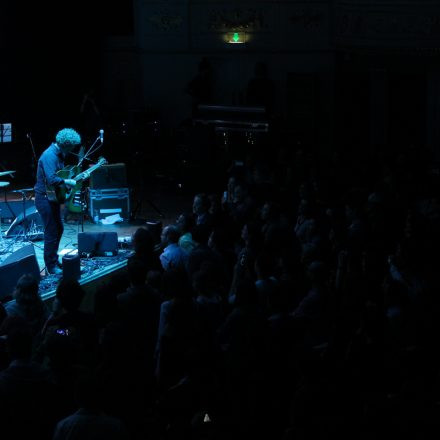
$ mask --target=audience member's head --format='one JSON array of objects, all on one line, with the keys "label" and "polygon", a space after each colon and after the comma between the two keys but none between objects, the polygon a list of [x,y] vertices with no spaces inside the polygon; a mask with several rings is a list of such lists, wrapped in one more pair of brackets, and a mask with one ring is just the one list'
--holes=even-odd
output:
[{"label": "audience member's head", "polygon": [[41,303],[41,298],[39,294],[39,282],[30,274],[24,274],[18,279],[13,295],[14,299],[16,300],[17,304],[25,308],[31,308],[37,304]]},{"label": "audience member's head", "polygon": [[69,279],[61,279],[56,290],[56,296],[62,308],[69,312],[75,311],[79,308],[84,297],[85,293],[83,289],[77,280]]},{"label": "audience member's head", "polygon": [[193,230],[194,226],[194,219],[191,214],[186,213],[183,213],[178,216],[176,223],[176,226],[179,230],[181,234],[184,234]]},{"label": "audience member's head", "polygon": [[210,204],[208,211],[211,215],[216,216],[220,213],[222,209],[221,204],[221,200],[218,194],[211,194],[207,196]]},{"label": "audience member's head", "polygon": [[237,183],[234,187],[233,199],[233,203],[236,204],[240,204],[244,202],[248,193],[247,186],[242,183]]},{"label": "audience member's head", "polygon": [[143,255],[148,255],[153,252],[154,244],[153,236],[149,230],[143,227],[139,227],[134,233],[132,239],[133,247],[136,254]]},{"label": "audience member's head", "polygon": [[173,225],[169,225],[164,228],[161,235],[161,240],[162,244],[166,246],[171,244],[175,244],[178,243],[180,236],[180,232],[177,226]]},{"label": "audience member's head", "polygon": [[221,252],[221,251],[225,250],[229,247],[230,243],[230,238],[225,230],[221,228],[214,228],[210,234],[209,237],[208,241],[208,245],[211,249],[216,250]]},{"label": "audience member's head", "polygon": [[201,193],[194,196],[193,205],[193,213],[197,216],[207,213],[209,209],[210,205],[209,199],[208,198],[206,194],[202,193]]},{"label": "audience member's head", "polygon": [[260,216],[261,220],[265,222],[272,221],[278,219],[280,214],[280,210],[279,206],[275,203],[270,201],[266,201],[261,208],[260,212]]}]

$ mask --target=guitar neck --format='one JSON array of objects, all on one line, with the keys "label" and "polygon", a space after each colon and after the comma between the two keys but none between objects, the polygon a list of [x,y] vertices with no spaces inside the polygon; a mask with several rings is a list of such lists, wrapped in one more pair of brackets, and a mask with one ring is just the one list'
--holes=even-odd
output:
[{"label": "guitar neck", "polygon": [[86,170],[80,173],[76,176],[75,180],[85,179],[89,178],[91,173],[102,166],[107,162],[104,161],[99,161],[98,163],[90,167]]}]

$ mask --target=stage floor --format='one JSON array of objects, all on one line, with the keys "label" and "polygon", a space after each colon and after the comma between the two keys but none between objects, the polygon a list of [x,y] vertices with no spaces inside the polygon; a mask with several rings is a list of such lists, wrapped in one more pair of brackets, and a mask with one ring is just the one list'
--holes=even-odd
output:
[{"label": "stage floor", "polygon": [[[83,228],[78,218],[74,215],[70,215],[64,223],[64,232],[59,246],[60,260],[64,253],[75,251],[78,245],[78,232],[117,232],[119,241],[129,241],[136,229],[148,222],[161,222],[163,226],[174,223],[181,212],[192,212],[192,195],[181,193],[167,186],[156,185],[149,188],[148,197],[139,198],[133,193],[131,199],[131,209],[136,213],[135,220],[111,225],[96,224],[85,218]],[[43,298],[48,299],[52,298],[58,281],[60,277],[53,275],[46,275],[44,270],[43,247],[43,240],[24,241],[19,237],[17,238],[0,238],[0,264],[14,252],[29,244],[33,246],[38,264],[41,272],[42,280],[40,284],[40,291]],[[123,243],[120,247],[119,256],[96,258],[89,261],[81,260],[82,271],[80,284],[94,284],[125,267],[127,258],[131,251],[130,246]],[[8,201],[17,200],[17,194],[11,193],[8,197]],[[2,237],[10,224],[1,224]]]}]

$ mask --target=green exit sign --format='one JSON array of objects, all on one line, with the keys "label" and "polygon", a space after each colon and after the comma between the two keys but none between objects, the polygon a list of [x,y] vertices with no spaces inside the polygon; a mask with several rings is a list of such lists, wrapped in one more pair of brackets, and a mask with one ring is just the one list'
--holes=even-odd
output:
[{"label": "green exit sign", "polygon": [[245,42],[245,33],[243,32],[229,32],[227,38],[227,42],[230,44],[244,44]]}]

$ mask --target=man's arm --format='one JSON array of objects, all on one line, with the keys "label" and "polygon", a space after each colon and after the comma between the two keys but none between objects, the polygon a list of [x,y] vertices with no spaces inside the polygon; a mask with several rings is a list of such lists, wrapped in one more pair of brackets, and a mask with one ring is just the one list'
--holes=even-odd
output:
[{"label": "man's arm", "polygon": [[63,179],[56,175],[56,173],[59,169],[56,159],[53,157],[44,157],[42,160],[43,169],[47,185],[54,186],[58,186],[65,183]]},{"label": "man's arm", "polygon": [[59,169],[59,165],[57,162],[56,158],[50,157],[46,157],[42,159],[43,169],[46,180],[47,185],[55,187],[64,184],[70,187],[74,187],[76,185],[76,181],[73,179],[62,179],[56,174]]}]

